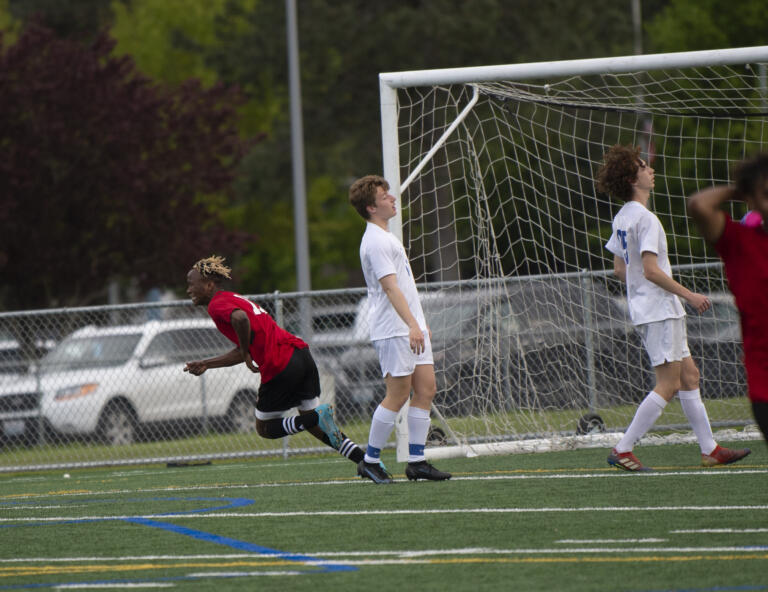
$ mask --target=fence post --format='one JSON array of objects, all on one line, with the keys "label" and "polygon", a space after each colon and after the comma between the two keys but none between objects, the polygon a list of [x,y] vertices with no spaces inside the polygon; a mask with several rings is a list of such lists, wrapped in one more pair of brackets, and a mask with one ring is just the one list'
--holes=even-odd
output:
[{"label": "fence post", "polygon": [[43,394],[41,380],[41,370],[39,360],[35,360],[34,366],[36,386],[35,388],[38,395],[37,410],[38,408],[37,427],[38,432],[37,435],[38,444],[42,446],[46,443],[45,425],[45,421],[42,410],[42,402]]},{"label": "fence post", "polygon": [[207,435],[209,432],[209,421],[207,405],[206,375],[204,374],[199,376],[201,380],[201,392],[202,414],[202,427],[203,433]]},{"label": "fence post", "polygon": [[587,382],[589,393],[589,411],[594,413],[597,408],[597,392],[596,385],[593,334],[592,297],[590,287],[589,271],[585,268],[582,272],[580,280],[583,298],[584,314],[584,324],[585,346],[587,369]]},{"label": "fence post", "polygon": [[[284,310],[283,301],[280,295],[280,291],[276,289],[273,293],[274,300],[275,322],[282,328],[284,328]],[[289,438],[286,437],[282,438],[283,454],[283,458],[287,459],[289,455]]]}]

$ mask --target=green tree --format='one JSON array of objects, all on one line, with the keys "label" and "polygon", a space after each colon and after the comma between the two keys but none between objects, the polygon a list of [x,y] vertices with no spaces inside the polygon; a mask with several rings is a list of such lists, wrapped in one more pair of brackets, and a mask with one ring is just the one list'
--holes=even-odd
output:
[{"label": "green tree", "polygon": [[[666,166],[664,173],[670,184],[667,188],[657,187],[657,191],[667,191],[671,194],[683,196],[695,191],[703,180],[718,180],[722,182],[729,178],[729,164],[741,150],[751,151],[752,147],[762,145],[764,134],[762,120],[754,117],[740,120],[725,113],[712,117],[707,114],[708,106],[702,103],[701,110],[704,117],[680,119],[672,117],[660,118],[658,129],[670,128],[680,130],[677,136],[667,139],[667,150],[682,157],[661,164]],[[765,45],[768,40],[764,25],[768,16],[768,5],[762,0],[743,0],[737,3],[724,0],[673,0],[648,22],[646,29],[653,52],[671,52]],[[726,97],[734,85],[730,77],[738,73],[722,68],[722,76],[703,81],[696,73],[687,80],[678,80],[676,84],[689,86],[691,96],[706,96],[700,89],[702,83],[707,90],[717,89]],[[673,201],[673,207],[669,217],[670,226],[677,221],[678,231],[683,236],[687,235],[685,204],[681,199]],[[704,241],[692,243],[693,256],[703,256],[707,250]],[[710,136],[721,140],[697,139],[700,132],[710,127]],[[724,111],[737,111],[747,104],[738,105],[734,100],[733,105]],[[754,94],[765,93],[755,84]],[[686,242],[677,249],[682,252],[688,246]],[[752,72],[744,71],[747,77]]]},{"label": "green tree", "polygon": [[177,277],[201,254],[214,250],[230,252],[240,247],[245,236],[229,229],[218,214],[226,203],[238,165],[248,146],[237,133],[239,93],[220,84],[205,90],[193,81],[170,90],[137,73],[130,59],[110,57],[115,42],[102,34],[90,45],[57,36],[50,30],[33,22],[14,45],[0,45],[0,193],[4,201],[0,213],[0,301],[5,308],[30,308],[103,302],[109,279],[137,278],[142,286],[177,284]]},{"label": "green tree", "polygon": [[0,29],[7,42],[11,43],[15,41],[20,26],[20,22],[14,18],[9,9],[9,0],[0,0]]},{"label": "green tree", "polygon": [[[186,0],[132,0],[128,2],[118,1],[113,2],[114,21],[110,32],[117,41],[115,52],[119,55],[131,55],[135,61],[138,69],[155,79],[177,85],[190,78],[197,78],[208,87],[217,81],[217,73],[206,66],[198,50],[210,46],[215,40],[212,26],[216,16],[222,12],[226,0],[208,0],[204,2],[190,2]],[[192,46],[192,51],[179,44],[183,40],[184,45]]]},{"label": "green tree", "polygon": [[[417,69],[626,54],[633,52],[630,4],[605,0],[598,2],[523,0],[512,3],[499,0],[445,1],[353,1],[330,3],[320,0],[303,0],[298,6],[307,169],[312,280],[315,288],[361,283],[357,247],[363,228],[358,215],[347,205],[346,192],[351,178],[382,169],[378,82],[379,72]],[[275,235],[258,247],[265,250],[248,256],[253,267],[246,279],[254,291],[293,288],[293,241],[291,213],[290,157],[284,11],[283,2],[260,2],[247,12],[232,3],[217,21],[217,43],[202,49],[208,65],[229,83],[237,83],[271,115],[267,139],[248,160],[245,177],[238,192],[252,229]],[[247,23],[234,32],[228,25],[230,14]],[[265,219],[270,221],[270,229],[262,229]],[[328,266],[339,271],[329,275]]]},{"label": "green tree", "polygon": [[768,6],[764,0],[741,0],[737,2],[726,0],[672,0],[662,10],[649,20],[646,28],[651,49],[655,52],[693,51],[700,50],[763,45],[768,43],[768,33],[764,27],[768,16]]},{"label": "green tree", "polygon": [[111,19],[111,5],[103,0],[6,0],[10,13],[16,19],[22,22],[28,22],[36,18],[47,27],[55,31],[58,36],[67,38],[91,40],[104,28],[108,25]]},{"label": "green tree", "polygon": [[[351,178],[382,169],[377,73],[387,71],[624,55],[633,52],[630,1],[524,0],[440,0],[349,0],[342,2],[303,0],[298,3],[308,190],[312,282],[316,289],[361,283],[357,245],[364,226],[347,202],[346,193]],[[295,289],[295,275],[284,2],[277,0],[112,0],[8,0],[17,19],[39,12],[66,23],[96,2],[101,6],[82,16],[83,30],[91,31],[109,21],[117,43],[114,56],[133,55],[141,73],[177,88],[192,77],[208,87],[219,81],[240,87],[247,101],[239,105],[238,127],[242,136],[267,135],[242,161],[233,186],[235,200],[223,200],[217,210],[231,226],[242,222],[250,233],[261,235],[243,251],[243,289],[254,292]],[[644,0],[643,5],[647,20],[667,3],[663,0]]]}]

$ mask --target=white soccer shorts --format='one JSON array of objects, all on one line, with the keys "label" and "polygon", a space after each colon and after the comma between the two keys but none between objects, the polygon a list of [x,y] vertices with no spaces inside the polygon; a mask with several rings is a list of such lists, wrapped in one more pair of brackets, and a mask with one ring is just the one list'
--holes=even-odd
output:
[{"label": "white soccer shorts", "polygon": [[424,331],[425,345],[424,351],[417,355],[411,350],[408,336],[401,336],[372,341],[378,354],[383,378],[389,375],[395,377],[412,375],[415,370],[416,365],[434,364],[431,342],[428,331]]},{"label": "white soccer shorts", "polygon": [[680,361],[690,356],[687,340],[687,333],[685,317],[642,324],[637,326],[653,367],[669,362]]}]

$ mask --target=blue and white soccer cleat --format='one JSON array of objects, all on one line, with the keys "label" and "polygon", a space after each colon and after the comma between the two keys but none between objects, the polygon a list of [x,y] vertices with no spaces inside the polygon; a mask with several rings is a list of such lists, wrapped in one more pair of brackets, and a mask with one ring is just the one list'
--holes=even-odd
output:
[{"label": "blue and white soccer cleat", "polygon": [[334,421],[333,412],[331,405],[326,403],[318,406],[315,410],[318,415],[318,424],[320,428],[328,437],[331,445],[334,449],[339,450],[343,439],[340,430]]},{"label": "blue and white soccer cleat", "polygon": [[357,473],[362,478],[370,480],[377,484],[389,484],[394,482],[391,475],[381,463],[368,463],[363,460],[358,463]]}]

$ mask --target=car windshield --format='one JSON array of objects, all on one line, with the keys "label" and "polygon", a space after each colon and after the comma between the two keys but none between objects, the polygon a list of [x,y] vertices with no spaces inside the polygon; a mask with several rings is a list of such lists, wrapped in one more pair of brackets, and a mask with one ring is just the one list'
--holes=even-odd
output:
[{"label": "car windshield", "polygon": [[41,361],[41,368],[45,371],[55,371],[90,368],[117,366],[126,362],[131,356],[141,337],[140,333],[118,335],[105,335],[86,337],[71,337],[66,339],[44,357]]}]

